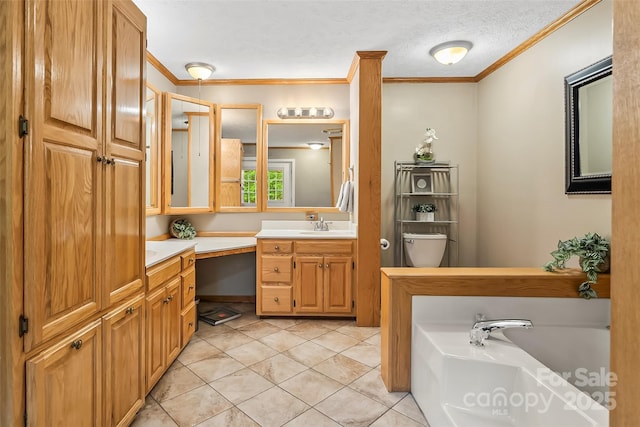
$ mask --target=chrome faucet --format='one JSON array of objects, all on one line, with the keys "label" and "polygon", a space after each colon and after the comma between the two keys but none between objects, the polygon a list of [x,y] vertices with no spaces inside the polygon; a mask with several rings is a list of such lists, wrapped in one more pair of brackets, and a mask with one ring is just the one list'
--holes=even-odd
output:
[{"label": "chrome faucet", "polygon": [[324,221],[324,218],[322,217],[321,216],[320,220],[314,223],[314,231],[329,231],[328,223]]},{"label": "chrome faucet", "polygon": [[484,346],[484,340],[489,338],[490,334],[493,330],[509,328],[524,328],[528,329],[533,327],[531,320],[521,319],[497,319],[495,320],[483,320],[475,322],[470,332],[470,343],[476,346]]}]

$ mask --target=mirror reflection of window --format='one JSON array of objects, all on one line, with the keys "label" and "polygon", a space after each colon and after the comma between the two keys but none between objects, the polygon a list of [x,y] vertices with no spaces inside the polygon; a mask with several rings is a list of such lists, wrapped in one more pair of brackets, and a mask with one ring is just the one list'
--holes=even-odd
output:
[{"label": "mirror reflection of window", "polygon": [[[267,156],[269,171],[265,174],[268,181],[267,190],[267,208],[292,207],[335,207],[338,193],[345,176],[344,169],[345,146],[342,144],[345,121],[317,120],[275,120],[266,122]],[[274,169],[278,163],[292,164],[291,168],[283,169],[283,193],[281,197],[274,176]],[[292,177],[289,187],[287,177]],[[290,188],[290,196],[286,189]]]}]

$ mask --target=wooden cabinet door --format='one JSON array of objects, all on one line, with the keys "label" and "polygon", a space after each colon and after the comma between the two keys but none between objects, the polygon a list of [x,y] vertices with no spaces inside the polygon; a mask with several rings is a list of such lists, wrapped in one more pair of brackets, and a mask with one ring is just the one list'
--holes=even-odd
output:
[{"label": "wooden cabinet door", "polygon": [[220,182],[220,206],[241,206],[241,178],[242,144],[240,139],[236,139],[222,138],[221,143]]},{"label": "wooden cabinet door", "polygon": [[323,311],[323,272],[324,270],[323,257],[319,256],[298,256],[296,260],[295,292],[294,309],[296,313],[319,313]]},{"label": "wooden cabinet door", "polygon": [[105,412],[105,426],[129,426],[139,409],[143,406],[146,392],[144,376],[145,372],[144,295],[140,294],[103,317],[105,384],[104,392]]},{"label": "wooden cabinet door", "polygon": [[148,393],[163,374],[166,361],[166,330],[164,316],[166,295],[165,288],[161,287],[146,297],[146,379],[146,392]]},{"label": "wooden cabinet door", "polygon": [[145,204],[144,183],[145,175],[143,146],[144,142],[143,109],[146,91],[145,82],[146,52],[146,17],[129,1],[113,0],[108,20],[111,30],[109,42],[110,47],[107,65],[107,95],[106,162],[105,166],[106,174],[105,232],[106,250],[104,258],[106,264],[104,294],[104,308],[116,303],[143,289],[144,265]]},{"label": "wooden cabinet door", "polygon": [[181,282],[179,276],[176,280],[167,285],[166,289],[167,301],[164,308],[165,324],[165,331],[167,338],[167,344],[166,351],[167,353],[166,364],[167,368],[179,354],[181,350],[181,332],[182,328],[181,315]]},{"label": "wooden cabinet door", "polygon": [[324,311],[328,313],[341,313],[350,314],[353,310],[352,281],[352,257],[340,256],[326,256],[324,259],[324,279],[323,283],[324,297]]},{"label": "wooden cabinet door", "polygon": [[98,319],[71,336],[63,339],[26,362],[26,395],[27,426],[102,426],[102,405],[103,399],[101,395],[102,383],[102,345],[101,320]]},{"label": "wooden cabinet door", "polygon": [[25,315],[29,320],[29,331],[24,341],[26,351],[98,312],[101,306],[101,229],[101,184],[103,167],[96,160],[104,148],[103,119],[103,86],[105,41],[103,23],[107,2],[63,0],[26,0],[25,5],[27,18],[25,33],[25,114],[31,124],[28,137],[25,141],[24,230],[25,277],[24,286]]}]

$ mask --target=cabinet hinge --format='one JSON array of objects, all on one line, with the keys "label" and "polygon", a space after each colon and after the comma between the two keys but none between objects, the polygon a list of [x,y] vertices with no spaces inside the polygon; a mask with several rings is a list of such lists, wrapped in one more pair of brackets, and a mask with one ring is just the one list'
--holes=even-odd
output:
[{"label": "cabinet hinge", "polygon": [[26,118],[21,115],[19,117],[19,137],[22,138],[27,135],[28,135],[29,126],[29,122]]},{"label": "cabinet hinge", "polygon": [[28,318],[27,318],[22,315],[20,315],[19,320],[19,337],[21,337],[25,335],[28,331]]},{"label": "cabinet hinge", "polygon": [[293,303],[293,307],[296,307],[296,302],[294,298]]},{"label": "cabinet hinge", "polygon": [[294,260],[293,265],[294,270],[296,267],[296,263]]},{"label": "cabinet hinge", "polygon": [[352,308],[355,308],[355,300],[352,300]]},{"label": "cabinet hinge", "polygon": [[356,262],[352,261],[352,269],[355,270],[355,263]]},{"label": "cabinet hinge", "polygon": [[23,417],[24,421],[24,426],[26,427],[28,425],[27,422],[27,413],[26,409],[25,409]]}]

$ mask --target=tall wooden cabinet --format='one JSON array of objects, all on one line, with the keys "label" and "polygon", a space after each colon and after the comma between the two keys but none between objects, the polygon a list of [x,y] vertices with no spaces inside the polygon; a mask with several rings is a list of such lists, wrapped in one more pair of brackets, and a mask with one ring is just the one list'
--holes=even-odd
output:
[{"label": "tall wooden cabinet", "polygon": [[[24,281],[23,340],[26,363],[26,413],[28,425],[109,425],[128,424],[144,399],[142,364],[144,349],[143,317],[145,204],[144,199],[144,137],[143,116],[146,64],[146,18],[130,0],[81,1],[77,0],[25,0],[24,115],[29,122],[24,155]],[[126,386],[124,395],[114,391]],[[112,375],[116,365],[120,376]]]}]

